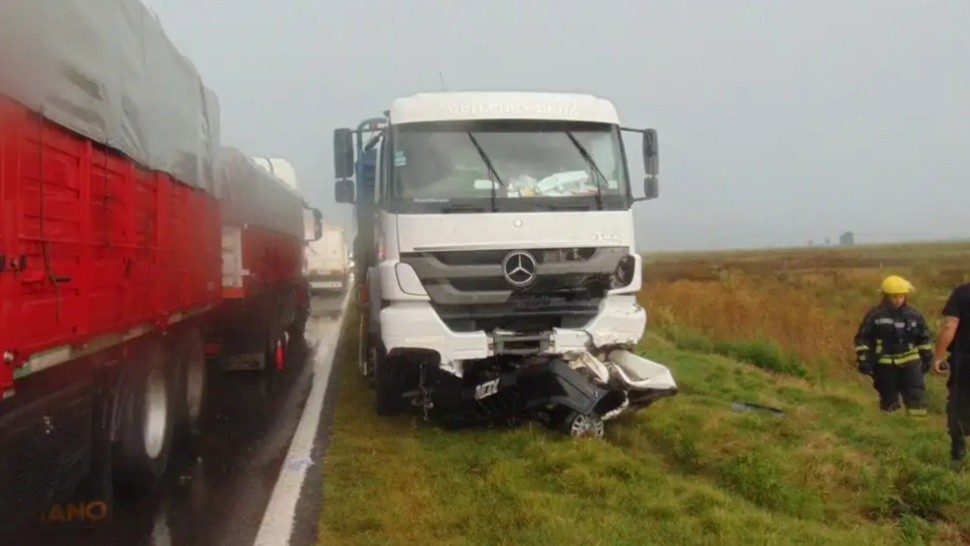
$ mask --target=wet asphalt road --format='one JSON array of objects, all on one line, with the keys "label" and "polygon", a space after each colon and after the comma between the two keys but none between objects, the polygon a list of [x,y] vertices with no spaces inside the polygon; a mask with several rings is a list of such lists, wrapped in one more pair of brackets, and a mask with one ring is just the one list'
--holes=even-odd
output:
[{"label": "wet asphalt road", "polygon": [[307,326],[305,340],[293,340],[283,372],[273,375],[258,372],[210,373],[206,434],[194,453],[183,452],[175,455],[167,480],[155,495],[137,500],[117,499],[114,521],[104,529],[73,531],[56,535],[46,534],[35,537],[22,536],[25,544],[96,546],[107,545],[153,546],[228,545],[248,545],[253,543],[311,386],[313,351],[320,340],[337,336],[336,313],[341,303],[339,296],[314,299],[312,315]]}]

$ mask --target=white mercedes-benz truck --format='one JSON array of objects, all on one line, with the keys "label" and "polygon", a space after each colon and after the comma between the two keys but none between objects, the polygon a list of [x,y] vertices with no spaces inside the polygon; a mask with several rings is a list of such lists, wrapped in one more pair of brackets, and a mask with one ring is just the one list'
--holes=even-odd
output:
[{"label": "white mercedes-benz truck", "polygon": [[[361,274],[358,299],[362,311],[360,369],[375,385],[377,413],[391,414],[413,407],[444,425],[492,424],[536,420],[574,435],[602,436],[604,421],[676,393],[677,388],[669,369],[632,352],[644,332],[647,315],[636,299],[641,286],[641,262],[634,239],[633,203],[658,196],[658,144],[655,130],[624,129],[611,101],[584,94],[497,92],[441,92],[395,99],[384,117],[367,119],[356,128],[334,131],[336,201],[356,204],[357,234],[354,248]],[[621,132],[640,133],[646,174],[641,196],[634,193]]]}]

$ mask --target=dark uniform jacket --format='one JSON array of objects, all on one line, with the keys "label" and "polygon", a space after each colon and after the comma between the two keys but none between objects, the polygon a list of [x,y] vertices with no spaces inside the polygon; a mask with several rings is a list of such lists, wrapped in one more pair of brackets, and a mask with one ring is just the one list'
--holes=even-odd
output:
[{"label": "dark uniform jacket", "polygon": [[857,360],[858,364],[877,364],[902,366],[921,361],[925,365],[930,364],[932,357],[932,351],[930,331],[922,315],[915,309],[907,304],[897,309],[885,302],[869,310],[861,323],[855,338]]},{"label": "dark uniform jacket", "polygon": [[959,325],[953,342],[949,348],[949,352],[963,356],[970,356],[970,283],[958,287],[953,291],[944,308],[943,315],[959,319]]}]

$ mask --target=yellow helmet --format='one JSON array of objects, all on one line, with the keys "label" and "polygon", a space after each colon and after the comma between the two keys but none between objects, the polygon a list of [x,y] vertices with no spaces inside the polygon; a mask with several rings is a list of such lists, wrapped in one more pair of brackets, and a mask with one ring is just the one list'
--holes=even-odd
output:
[{"label": "yellow helmet", "polygon": [[913,285],[907,280],[899,276],[892,275],[884,279],[881,285],[881,293],[888,295],[907,294],[911,293],[914,289]]}]

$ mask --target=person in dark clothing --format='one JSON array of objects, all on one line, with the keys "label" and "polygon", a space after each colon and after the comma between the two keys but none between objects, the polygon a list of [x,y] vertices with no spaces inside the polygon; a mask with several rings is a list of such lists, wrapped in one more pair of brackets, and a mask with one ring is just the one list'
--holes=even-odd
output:
[{"label": "person in dark clothing", "polygon": [[948,429],[951,439],[951,456],[956,461],[962,460],[966,453],[966,438],[970,431],[970,282],[954,289],[943,309],[944,323],[937,340],[934,357],[933,370],[940,375],[949,371],[947,383],[948,393],[947,409]]},{"label": "person in dark clothing", "polygon": [[902,277],[892,276],[884,280],[881,287],[883,301],[867,313],[860,324],[855,340],[858,371],[873,378],[873,384],[879,395],[880,409],[885,412],[892,412],[900,409],[900,394],[908,414],[915,416],[927,416],[924,392],[924,375],[931,368],[933,355],[929,328],[922,314],[907,303],[907,298],[914,287]]}]

